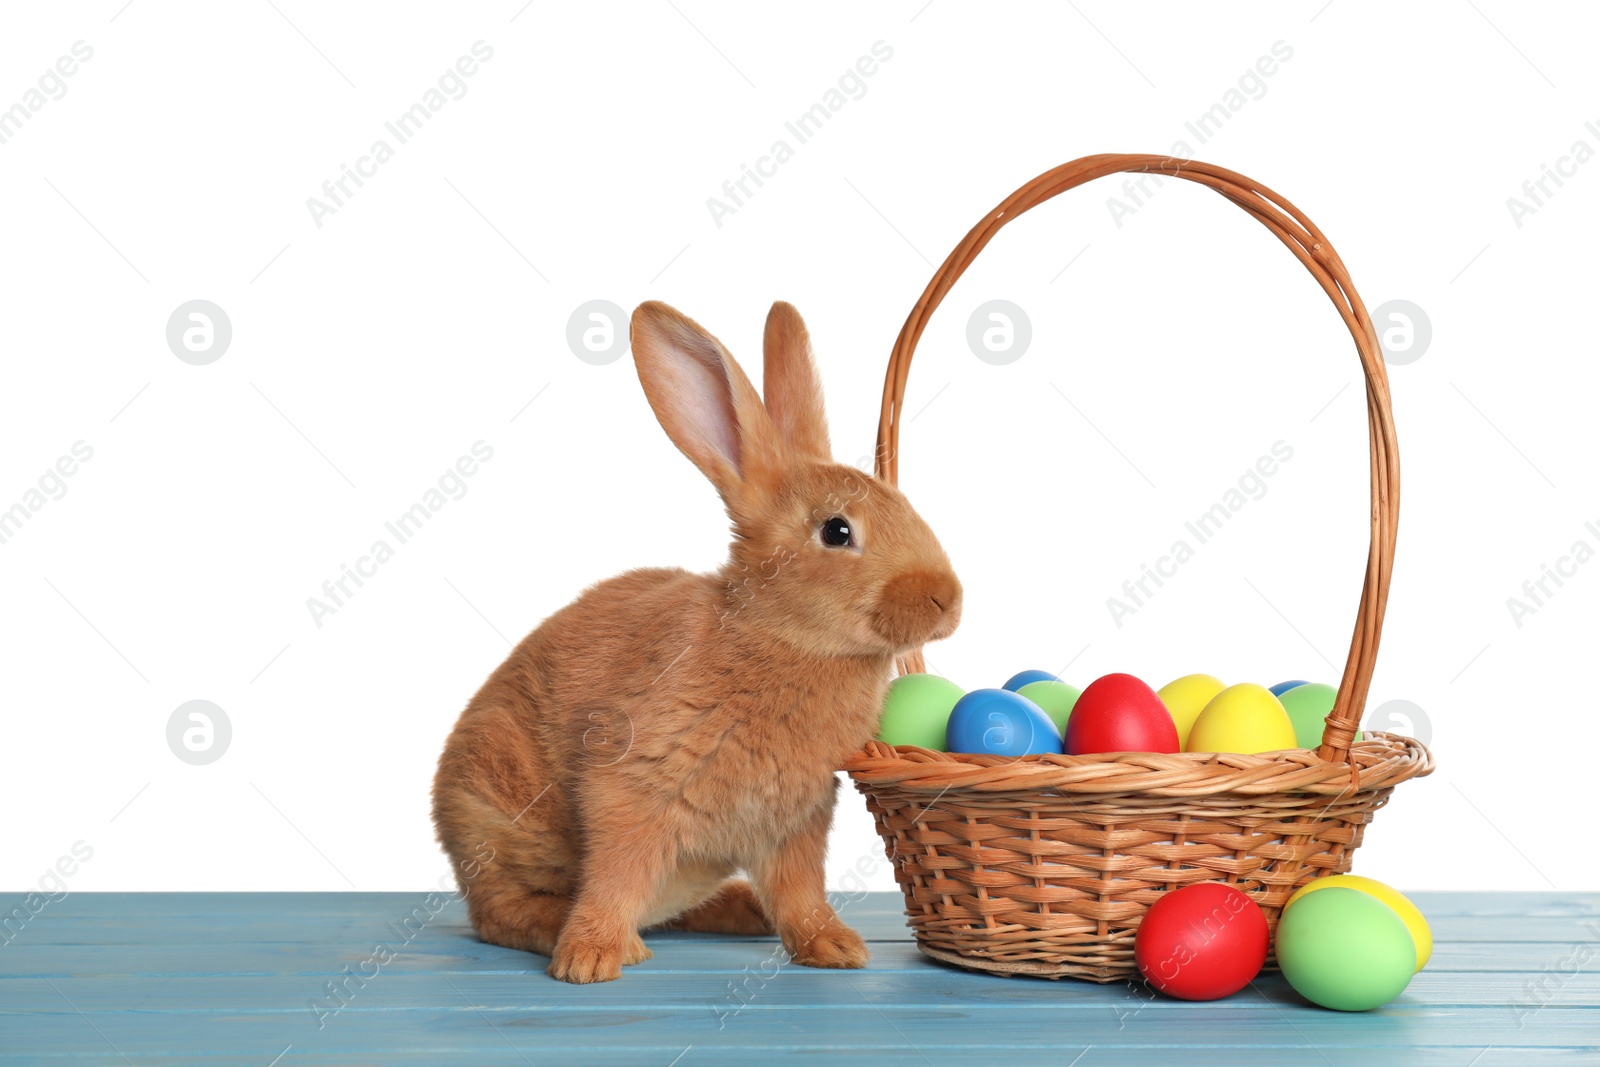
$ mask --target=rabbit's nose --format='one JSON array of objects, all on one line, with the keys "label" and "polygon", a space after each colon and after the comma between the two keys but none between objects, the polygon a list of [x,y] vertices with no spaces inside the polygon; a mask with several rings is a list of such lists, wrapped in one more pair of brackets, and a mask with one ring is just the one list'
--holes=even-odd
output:
[{"label": "rabbit's nose", "polygon": [[953,575],[945,574],[930,581],[927,591],[928,598],[941,613],[959,612],[961,604],[961,587]]},{"label": "rabbit's nose", "polygon": [[960,617],[962,605],[963,593],[960,583],[952,573],[946,572],[930,583],[927,592],[928,598],[940,613],[942,625],[940,629],[946,634],[953,630]]}]

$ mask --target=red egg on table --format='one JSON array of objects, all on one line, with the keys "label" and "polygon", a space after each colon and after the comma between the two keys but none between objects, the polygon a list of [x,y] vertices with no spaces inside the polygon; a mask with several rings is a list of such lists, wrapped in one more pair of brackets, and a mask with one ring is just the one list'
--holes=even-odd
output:
[{"label": "red egg on table", "polygon": [[1171,715],[1158,695],[1142,680],[1128,674],[1112,673],[1093,681],[1079,696],[1068,721],[1064,740],[1066,753],[1074,755],[1113,752],[1155,752],[1174,753],[1180,750],[1177,728]]},{"label": "red egg on table", "polygon": [[1196,883],[1165,893],[1145,914],[1135,936],[1135,959],[1142,975],[1153,988],[1181,999],[1199,1001],[1215,1000],[1233,994],[1254,979],[1264,965],[1269,947],[1268,923],[1258,904],[1234,886],[1217,882]]}]

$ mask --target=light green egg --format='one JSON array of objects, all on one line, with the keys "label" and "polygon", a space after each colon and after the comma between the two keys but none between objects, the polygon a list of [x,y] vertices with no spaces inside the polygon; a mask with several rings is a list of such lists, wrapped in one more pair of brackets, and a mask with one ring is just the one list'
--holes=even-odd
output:
[{"label": "light green egg", "polygon": [[[1298,747],[1316,749],[1321,745],[1326,716],[1330,713],[1337,695],[1337,688],[1323,683],[1309,683],[1289,689],[1277,697],[1288,713],[1295,730]],[[1358,741],[1362,739],[1361,731],[1357,731],[1354,740]]]},{"label": "light green egg", "polygon": [[933,674],[908,674],[897,678],[889,685],[880,722],[878,738],[889,745],[915,745],[939,751],[945,750],[947,722],[953,708],[965,693],[963,688],[947,679]]},{"label": "light green egg", "polygon": [[1370,894],[1350,888],[1329,888],[1306,895],[1285,908],[1277,927],[1275,949],[1282,974],[1295,990],[1316,1005],[1342,1011],[1363,1011],[1386,1004],[1406,988],[1416,969],[1417,947],[1406,925],[1391,907]]},{"label": "light green egg", "polygon": [[1080,689],[1064,682],[1058,681],[1041,680],[1024,686],[1017,691],[1019,695],[1027,698],[1041,708],[1064,735],[1068,719],[1081,693]]}]

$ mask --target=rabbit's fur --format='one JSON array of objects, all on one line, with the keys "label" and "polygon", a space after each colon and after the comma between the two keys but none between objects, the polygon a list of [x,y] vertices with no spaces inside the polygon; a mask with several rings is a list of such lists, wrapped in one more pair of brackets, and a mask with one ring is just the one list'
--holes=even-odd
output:
[{"label": "rabbit's fur", "polygon": [[[895,487],[831,459],[821,391],[805,326],[791,305],[775,303],[765,326],[764,402],[720,342],[664,303],[648,302],[633,313],[632,351],[648,400],[668,435],[717,487],[734,526],[729,560],[713,575],[670,569],[637,569],[593,586],[526,637],[474,696],[449,737],[434,782],[433,816],[439,838],[456,867],[473,925],[485,941],[550,956],[549,974],[576,983],[616,979],[622,966],[650,957],[638,931],[653,926],[744,934],[775,932],[798,962],[819,967],[863,967],[868,949],[825,900],[823,864],[841,762],[873,736],[895,656],[951,633],[959,621],[962,589],[938,540]],[[821,529],[835,515],[847,520],[852,544],[826,545]]]}]

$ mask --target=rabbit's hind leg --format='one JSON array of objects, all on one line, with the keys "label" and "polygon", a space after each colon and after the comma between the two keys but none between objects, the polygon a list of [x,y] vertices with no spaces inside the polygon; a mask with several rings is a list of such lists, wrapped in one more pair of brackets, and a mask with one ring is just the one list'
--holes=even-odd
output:
[{"label": "rabbit's hind leg", "polygon": [[[530,891],[518,886],[493,887],[489,894],[480,895],[477,887],[469,898],[469,910],[475,930],[484,942],[552,957],[571,908],[571,897]],[[623,965],[631,965],[652,958],[653,954],[635,932],[625,943],[621,961]]]},{"label": "rabbit's hind leg", "polygon": [[533,790],[534,798],[513,815],[504,810],[521,796],[484,798],[468,787],[452,783],[436,791],[435,815],[440,837],[453,861],[472,925],[484,942],[551,956],[571,906],[574,888],[571,870],[575,857],[569,840],[559,830],[559,820],[566,815],[552,790]]},{"label": "rabbit's hind leg", "polygon": [[569,895],[534,892],[509,875],[486,870],[470,886],[467,896],[468,909],[472,924],[481,939],[488,943],[548,956],[552,954],[571,904]]},{"label": "rabbit's hind leg", "polygon": [[663,924],[661,928],[688,931],[740,935],[771,935],[774,931],[774,927],[761,908],[749,882],[742,878],[725,881],[716,893],[704,902]]}]

